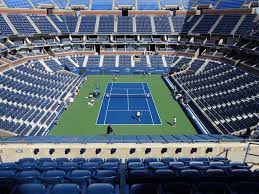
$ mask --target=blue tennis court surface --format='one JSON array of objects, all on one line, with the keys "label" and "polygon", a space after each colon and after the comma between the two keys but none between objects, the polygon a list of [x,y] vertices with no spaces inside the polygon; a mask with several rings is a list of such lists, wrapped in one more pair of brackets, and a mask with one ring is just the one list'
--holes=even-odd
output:
[{"label": "blue tennis court surface", "polygon": [[[161,123],[158,113],[153,100],[152,95],[147,83],[108,83],[104,95],[97,122],[98,125],[112,124],[115,125],[160,125]],[[142,113],[140,121],[137,120],[135,116],[138,111]]]}]

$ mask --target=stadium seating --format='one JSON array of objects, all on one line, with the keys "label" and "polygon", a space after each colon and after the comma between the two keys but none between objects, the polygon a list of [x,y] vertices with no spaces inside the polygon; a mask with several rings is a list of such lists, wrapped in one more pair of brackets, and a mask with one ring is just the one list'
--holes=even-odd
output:
[{"label": "stadium seating", "polygon": [[[65,102],[60,103],[59,101],[63,99],[67,94],[72,93],[79,87],[83,80],[83,79],[75,75],[55,74],[50,74],[39,64],[32,67],[28,67],[23,65],[11,70],[6,71],[1,77],[1,83],[6,89],[1,89],[5,92],[1,95],[2,100],[6,100],[1,102],[1,128],[20,135],[43,135],[47,133],[50,126],[55,120],[59,114],[65,107]],[[25,105],[20,107],[16,104]],[[9,118],[17,119],[10,121]],[[32,82],[31,79],[35,79]]]},{"label": "stadium seating", "polygon": [[[258,80],[257,76],[247,74],[243,71],[239,69],[226,64],[216,63],[209,63],[201,74],[195,75],[196,71],[190,72],[182,76],[176,76],[176,79],[187,92],[201,108],[203,109],[222,131],[224,133],[232,133],[244,129],[249,126],[254,126],[258,122],[258,118],[255,115],[258,104],[256,94],[258,90],[257,84]],[[175,65],[174,69],[179,69],[179,67]],[[206,82],[206,85],[203,84],[205,78]],[[220,80],[222,81],[215,81]]]},{"label": "stadium seating", "polygon": [[136,16],[136,29],[138,34],[152,34],[152,29],[151,24],[150,17],[146,16]]},{"label": "stadium seating", "polygon": [[[74,158],[70,159],[66,158],[58,158],[54,159],[46,158],[40,158],[36,160],[33,158],[24,158],[14,163],[0,163],[0,186],[2,193],[15,193],[20,194],[31,193],[44,194],[49,191],[52,193],[66,193],[73,194],[86,193],[97,194],[101,193],[106,194],[119,194],[119,182],[124,180],[122,174],[126,174],[125,180],[127,184],[122,186],[125,192],[134,194],[143,193],[188,193],[197,193],[201,194],[210,193],[246,193],[250,194],[259,192],[258,187],[258,170],[250,170],[251,166],[241,162],[233,162],[223,157],[214,157],[208,158],[204,157],[188,158],[189,157],[181,158],[152,158],[128,158],[125,162],[126,167],[125,170],[121,169],[121,161],[117,158],[109,158],[105,159],[99,158],[91,158],[87,159],[83,158]],[[96,164],[96,169],[87,170],[83,167],[90,162]],[[29,170],[23,169],[24,164],[34,166],[34,170]],[[50,170],[41,168],[42,165],[46,166],[52,166]],[[250,188],[244,187],[249,185]],[[218,166],[214,165],[218,162]],[[79,163],[73,162],[78,161]]]},{"label": "stadium seating", "polygon": [[124,16],[118,16],[118,28],[117,32],[120,34],[132,34],[133,32],[133,23],[132,19],[133,20],[131,16],[126,17]]},{"label": "stadium seating", "polygon": [[98,32],[100,34],[112,34],[114,31],[114,16],[101,16],[100,18]]},{"label": "stadium seating", "polygon": [[96,21],[96,16],[92,15],[90,16],[83,16],[81,20],[79,31],[79,33],[94,33]]}]

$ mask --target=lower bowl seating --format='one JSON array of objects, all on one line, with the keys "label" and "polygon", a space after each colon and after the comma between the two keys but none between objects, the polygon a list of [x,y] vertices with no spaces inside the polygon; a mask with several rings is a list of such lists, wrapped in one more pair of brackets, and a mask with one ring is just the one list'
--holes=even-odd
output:
[{"label": "lower bowl seating", "polygon": [[41,158],[36,160],[32,159],[22,159],[17,162],[0,163],[0,194],[119,194],[121,190],[128,194],[224,194],[259,194],[259,177],[258,175],[259,169],[252,171],[250,166],[245,163],[231,161],[224,158],[219,159],[211,158],[148,158],[144,159],[140,158],[130,158],[126,160],[124,165],[120,159],[112,158],[105,159],[101,158],[92,158],[88,159],[82,158],[75,158],[71,159],[65,158],[54,159],[48,158]]}]

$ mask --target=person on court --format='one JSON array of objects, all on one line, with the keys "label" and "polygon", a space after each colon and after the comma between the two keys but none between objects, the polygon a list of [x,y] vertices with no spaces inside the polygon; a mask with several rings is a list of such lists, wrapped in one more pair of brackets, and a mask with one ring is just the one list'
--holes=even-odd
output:
[{"label": "person on court", "polygon": [[174,115],[173,120],[172,126],[175,127],[176,127],[176,121],[177,121],[175,116]]},{"label": "person on court", "polygon": [[141,120],[141,112],[139,110],[136,114],[136,118],[138,121],[139,123]]}]

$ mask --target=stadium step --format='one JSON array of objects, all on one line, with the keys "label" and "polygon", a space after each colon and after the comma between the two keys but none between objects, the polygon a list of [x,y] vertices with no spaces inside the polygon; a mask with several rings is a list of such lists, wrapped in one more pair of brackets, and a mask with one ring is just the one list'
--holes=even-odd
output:
[{"label": "stadium step", "polygon": [[39,60],[39,62],[43,65],[46,70],[46,71],[50,72],[54,72],[47,66],[49,65],[45,65],[47,64],[43,61],[45,60]]},{"label": "stadium step", "polygon": [[89,56],[87,56],[89,55],[85,56],[84,61],[82,67],[86,67],[88,60]]},{"label": "stadium step", "polygon": [[31,16],[26,16],[26,17],[35,30],[38,34],[42,34],[38,27],[36,25],[30,17]]},{"label": "stadium step", "polygon": [[98,33],[99,26],[100,16],[96,16],[96,21],[95,28],[94,32],[97,33]]},{"label": "stadium step", "polygon": [[149,55],[146,55],[146,58],[148,67],[151,67],[151,63]]},{"label": "stadium step", "polygon": [[135,67],[135,65],[134,60],[132,54],[131,56],[131,67]]},{"label": "stadium step", "polygon": [[200,17],[199,18],[189,31],[188,33],[192,33],[192,32],[197,26],[204,17],[204,15],[203,15]]},{"label": "stadium step", "polygon": [[114,33],[117,33],[118,29],[118,19],[115,15],[114,20]]},{"label": "stadium step", "polygon": [[61,33],[60,29],[59,29],[55,23],[47,16],[46,17],[47,19],[57,31],[59,33]]},{"label": "stadium step", "polygon": [[175,33],[174,25],[173,24],[171,16],[168,16],[169,24],[170,28],[172,33]]},{"label": "stadium step", "polygon": [[240,26],[241,24],[244,20],[246,16],[247,15],[242,15],[239,20],[238,22],[232,31],[231,34],[234,35]]},{"label": "stadium step", "polygon": [[136,33],[136,17],[132,17],[133,29],[133,33]]},{"label": "stadium step", "polygon": [[220,15],[216,22],[214,24],[208,32],[208,34],[211,34],[219,23],[223,17],[223,15]]},{"label": "stadium step", "polygon": [[154,18],[155,17],[151,16],[150,17],[151,24],[152,34],[156,34],[156,30],[155,27]]},{"label": "stadium step", "polygon": [[104,56],[102,54],[100,57],[99,67],[103,67]]},{"label": "stadium step", "polygon": [[119,55],[116,55],[115,67],[119,67]]},{"label": "stadium step", "polygon": [[196,75],[202,72],[206,67],[209,63],[209,62],[207,59],[204,64],[195,72],[195,76]]},{"label": "stadium step", "polygon": [[79,31],[79,29],[81,24],[82,16],[79,16],[78,19],[75,31],[77,34]]},{"label": "stadium step", "polygon": [[166,67],[167,67],[167,63],[164,55],[162,55],[163,66]]},{"label": "stadium step", "polygon": [[73,61],[69,55],[67,58],[75,67],[79,67],[78,62],[77,64],[74,60]]},{"label": "stadium step", "polygon": [[3,17],[6,21],[9,27],[10,27],[14,34],[18,34],[17,30],[15,28],[7,16],[8,15],[2,14]]}]

